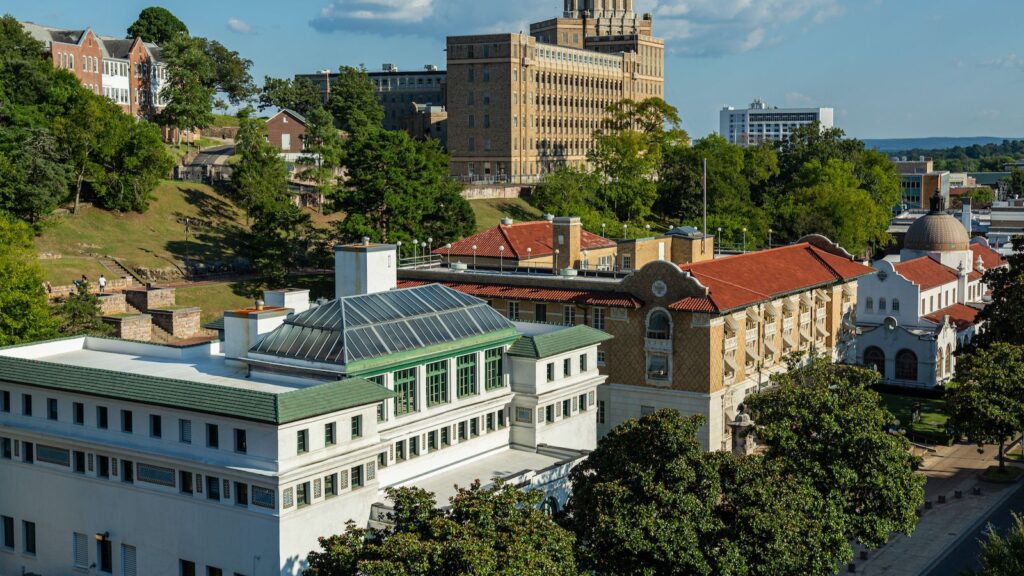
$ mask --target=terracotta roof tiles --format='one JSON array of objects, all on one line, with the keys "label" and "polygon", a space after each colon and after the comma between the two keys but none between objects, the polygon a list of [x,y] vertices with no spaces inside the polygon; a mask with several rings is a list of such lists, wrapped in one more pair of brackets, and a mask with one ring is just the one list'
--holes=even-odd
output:
[{"label": "terracotta roof tiles", "polygon": [[923,291],[953,282],[957,282],[959,276],[957,271],[940,263],[928,256],[922,256],[911,260],[893,265],[896,272],[919,287]]},{"label": "terracotta roof tiles", "polygon": [[999,267],[1007,264],[1007,260],[995,250],[980,243],[972,243],[970,246],[975,262],[979,257],[982,259],[984,267],[988,269]]},{"label": "terracotta roof tiles", "polygon": [[[443,282],[441,284],[463,293],[482,298],[493,298],[513,300],[528,300],[546,302],[554,302],[636,309],[644,305],[641,301],[628,294],[617,292],[541,288],[473,283]],[[401,280],[397,283],[399,288],[407,288],[430,283],[425,281]]]},{"label": "terracotta roof tiles", "polygon": [[[505,246],[504,258],[524,260],[530,257],[540,257],[553,255],[553,234],[552,223],[547,220],[500,225],[453,243],[450,252],[451,256],[472,257],[474,253],[472,246],[477,245],[476,256],[497,258],[502,256],[499,246]],[[616,247],[616,242],[581,229],[581,250]],[[434,254],[445,255],[449,254],[449,249],[443,247],[433,250]]]},{"label": "terracotta roof tiles", "polygon": [[977,309],[958,303],[943,309],[938,310],[931,314],[925,316],[926,319],[940,324],[947,315],[959,331],[965,330],[977,322],[977,317],[980,311]]}]

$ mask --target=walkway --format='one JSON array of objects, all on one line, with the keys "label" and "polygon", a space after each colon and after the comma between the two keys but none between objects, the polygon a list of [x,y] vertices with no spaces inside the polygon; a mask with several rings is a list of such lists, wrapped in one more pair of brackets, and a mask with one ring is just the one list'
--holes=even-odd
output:
[{"label": "walkway", "polygon": [[[925,457],[922,469],[928,478],[925,488],[925,497],[932,507],[924,509],[919,523],[912,536],[895,535],[884,548],[869,552],[867,560],[860,560],[861,551],[857,548],[855,560],[856,573],[874,576],[918,576],[929,571],[945,552],[952,549],[965,537],[975,533],[979,522],[988,516],[990,512],[1015,493],[1018,485],[995,484],[981,481],[978,476],[979,472],[996,463],[996,448],[988,445],[983,453],[979,453],[976,445],[961,444],[951,447],[939,447],[936,453]],[[939,503],[941,495],[945,497],[946,503]],[[963,494],[959,499],[955,495],[956,490]],[[973,491],[980,488],[980,495]]]}]

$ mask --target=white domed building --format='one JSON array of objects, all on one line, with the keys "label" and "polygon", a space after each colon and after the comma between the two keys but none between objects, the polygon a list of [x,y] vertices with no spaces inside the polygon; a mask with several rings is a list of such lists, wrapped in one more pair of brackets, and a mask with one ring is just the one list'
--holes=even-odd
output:
[{"label": "white domed building", "polygon": [[931,388],[947,383],[954,375],[956,350],[971,339],[980,327],[977,318],[986,301],[987,289],[981,279],[987,268],[1007,265],[1005,259],[982,238],[971,239],[961,222],[946,212],[942,195],[932,196],[930,212],[916,221],[907,232],[898,262],[880,260],[872,264],[878,272],[860,279],[858,284],[857,327],[858,334],[850,361],[873,367],[881,373],[883,383],[897,386]]}]

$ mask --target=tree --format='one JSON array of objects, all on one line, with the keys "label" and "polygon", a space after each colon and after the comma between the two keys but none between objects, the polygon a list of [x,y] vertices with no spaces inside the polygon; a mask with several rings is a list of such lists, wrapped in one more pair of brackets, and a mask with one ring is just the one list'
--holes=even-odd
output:
[{"label": "tree", "polygon": [[104,136],[108,145],[99,150],[99,161],[101,167],[91,179],[90,183],[98,205],[109,210],[144,212],[148,207],[153,191],[173,167],[174,162],[163,144],[158,126],[148,122],[140,122],[116,110],[109,110],[113,120]]},{"label": "tree", "polygon": [[187,36],[189,32],[185,24],[164,7],[154,6],[143,9],[136,20],[127,30],[127,38],[140,38],[145,42],[150,42],[161,46],[170,42],[180,36]]},{"label": "tree", "polygon": [[1009,195],[1012,197],[1024,198],[1024,169],[1014,167],[1011,171],[1009,186]]},{"label": "tree", "polygon": [[251,60],[242,58],[238,52],[230,50],[218,42],[199,38],[202,48],[212,64],[212,76],[206,79],[206,84],[227,97],[230,103],[237,106],[251,99],[258,91],[249,72],[253,64]]},{"label": "tree", "polygon": [[[355,241],[364,236],[379,242],[407,241],[431,235],[436,246],[471,234],[475,228],[475,221],[466,201],[458,194],[459,185],[448,178],[448,159],[435,141],[416,142],[405,133],[377,129],[363,132],[349,142],[345,163],[347,178],[338,198],[337,208],[347,214],[336,228],[344,241]],[[433,222],[432,231],[428,231],[425,222]]]},{"label": "tree", "polygon": [[350,522],[345,533],[320,539],[321,550],[310,552],[305,576],[438,576],[483,574],[501,576],[535,575],[574,576],[580,574],[573,556],[573,536],[537,509],[543,495],[540,491],[525,492],[500,482],[489,488],[482,488],[478,480],[467,489],[460,489],[452,499],[450,510],[438,510],[433,494],[414,488],[388,488],[388,495],[395,505],[391,518],[393,527],[383,530],[357,528]]},{"label": "tree", "polygon": [[43,282],[43,273],[33,248],[32,232],[29,226],[0,212],[0,346],[7,346],[51,338],[56,335],[56,322],[49,306]]},{"label": "tree", "polygon": [[584,229],[597,230],[602,222],[610,225],[613,232],[621,226],[611,213],[602,209],[602,203],[600,199],[601,179],[598,174],[589,172],[582,168],[565,167],[550,174],[531,196],[531,203],[547,213],[581,217]]},{"label": "tree", "polygon": [[957,365],[956,382],[948,388],[946,395],[947,400],[948,426],[959,436],[965,436],[969,441],[981,444],[994,443],[999,445],[998,456],[1000,473],[1005,471],[1004,444],[1012,435],[1024,428],[1024,346],[1001,343],[995,343],[987,348],[976,350],[959,358]]},{"label": "tree", "polygon": [[1013,237],[1014,252],[1008,259],[1009,267],[992,268],[985,271],[982,282],[992,291],[992,301],[979,313],[979,320],[984,323],[983,330],[972,340],[972,346],[985,347],[997,342],[1004,342],[1016,345],[1024,345],[1024,236]]},{"label": "tree", "polygon": [[4,210],[34,224],[46,217],[68,196],[68,172],[59,155],[56,140],[47,128],[0,128],[0,210]]},{"label": "tree", "polygon": [[167,68],[167,81],[160,94],[167,102],[159,117],[161,124],[179,129],[177,140],[179,147],[182,133],[209,125],[213,120],[212,110],[214,101],[215,89],[208,80],[214,76],[214,64],[204,51],[204,43],[199,39],[183,36],[179,36],[162,48]]},{"label": "tree", "polygon": [[306,78],[288,79],[278,79],[266,75],[264,85],[260,93],[259,104],[260,111],[273,107],[292,110],[308,118],[318,109],[323,107],[324,103],[319,91],[314,84]]},{"label": "tree", "polygon": [[348,66],[340,66],[338,75],[331,78],[331,88],[328,108],[335,119],[337,127],[343,131],[350,134],[381,128],[384,117],[384,110],[377,98],[374,86],[370,81],[365,67],[356,68]]},{"label": "tree", "polygon": [[833,574],[838,562],[853,555],[842,533],[838,507],[831,500],[821,499],[811,484],[787,473],[783,467],[765,458],[705,452],[695,437],[704,422],[700,416],[685,418],[673,410],[662,410],[643,418],[625,422],[599,441],[598,448],[570,473],[573,493],[563,522],[577,535],[578,558],[583,568],[599,573],[625,575],[753,575],[792,574],[818,575]]},{"label": "tree", "polygon": [[771,376],[774,386],[749,398],[746,403],[758,425],[758,437],[767,445],[766,458],[778,461],[791,475],[809,480],[824,501],[836,501],[841,506],[843,537],[873,548],[885,544],[893,532],[911,534],[917,522],[916,508],[923,503],[923,476],[915,472],[916,460],[910,453],[907,438],[889,432],[896,419],[882,406],[880,396],[870,388],[879,380],[876,371],[831,363],[820,357],[814,357],[802,368],[792,363],[787,372]]},{"label": "tree", "polygon": [[982,543],[982,548],[979,559],[982,565],[982,571],[972,573],[976,576],[1016,576],[1024,573],[1024,517],[1014,512],[1013,517],[1013,524],[1005,538],[1001,537],[995,529],[990,524],[987,534],[987,540]]},{"label": "tree", "polygon": [[[111,133],[110,123],[112,116],[106,105],[114,103],[103,101],[84,90],[77,90],[68,110],[54,119],[54,129],[74,190],[74,205],[72,213],[77,214],[80,203],[83,186],[91,176],[104,172],[101,163],[97,162],[96,151],[105,144],[103,140]],[[116,112],[120,114],[119,108]]]},{"label": "tree", "polygon": [[304,154],[299,160],[299,164],[307,168],[301,173],[304,179],[315,182],[320,191],[322,197],[331,195],[337,180],[336,170],[341,166],[343,151],[343,144],[338,131],[335,127],[333,117],[322,107],[318,106],[312,110],[306,118],[306,130],[303,137],[304,147]]},{"label": "tree", "polygon": [[91,335],[105,335],[111,333],[111,327],[103,322],[101,310],[98,297],[90,291],[89,282],[82,282],[76,285],[76,292],[68,296],[55,310],[60,323],[59,329],[60,333],[66,336]]}]

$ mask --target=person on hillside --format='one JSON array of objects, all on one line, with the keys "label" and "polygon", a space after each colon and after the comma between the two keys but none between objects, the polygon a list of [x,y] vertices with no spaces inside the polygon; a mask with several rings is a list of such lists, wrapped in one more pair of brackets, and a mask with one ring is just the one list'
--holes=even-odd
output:
[{"label": "person on hillside", "polygon": [[101,274],[98,280],[98,284],[99,290],[102,293],[106,291],[107,279],[106,281],[105,275]]}]

